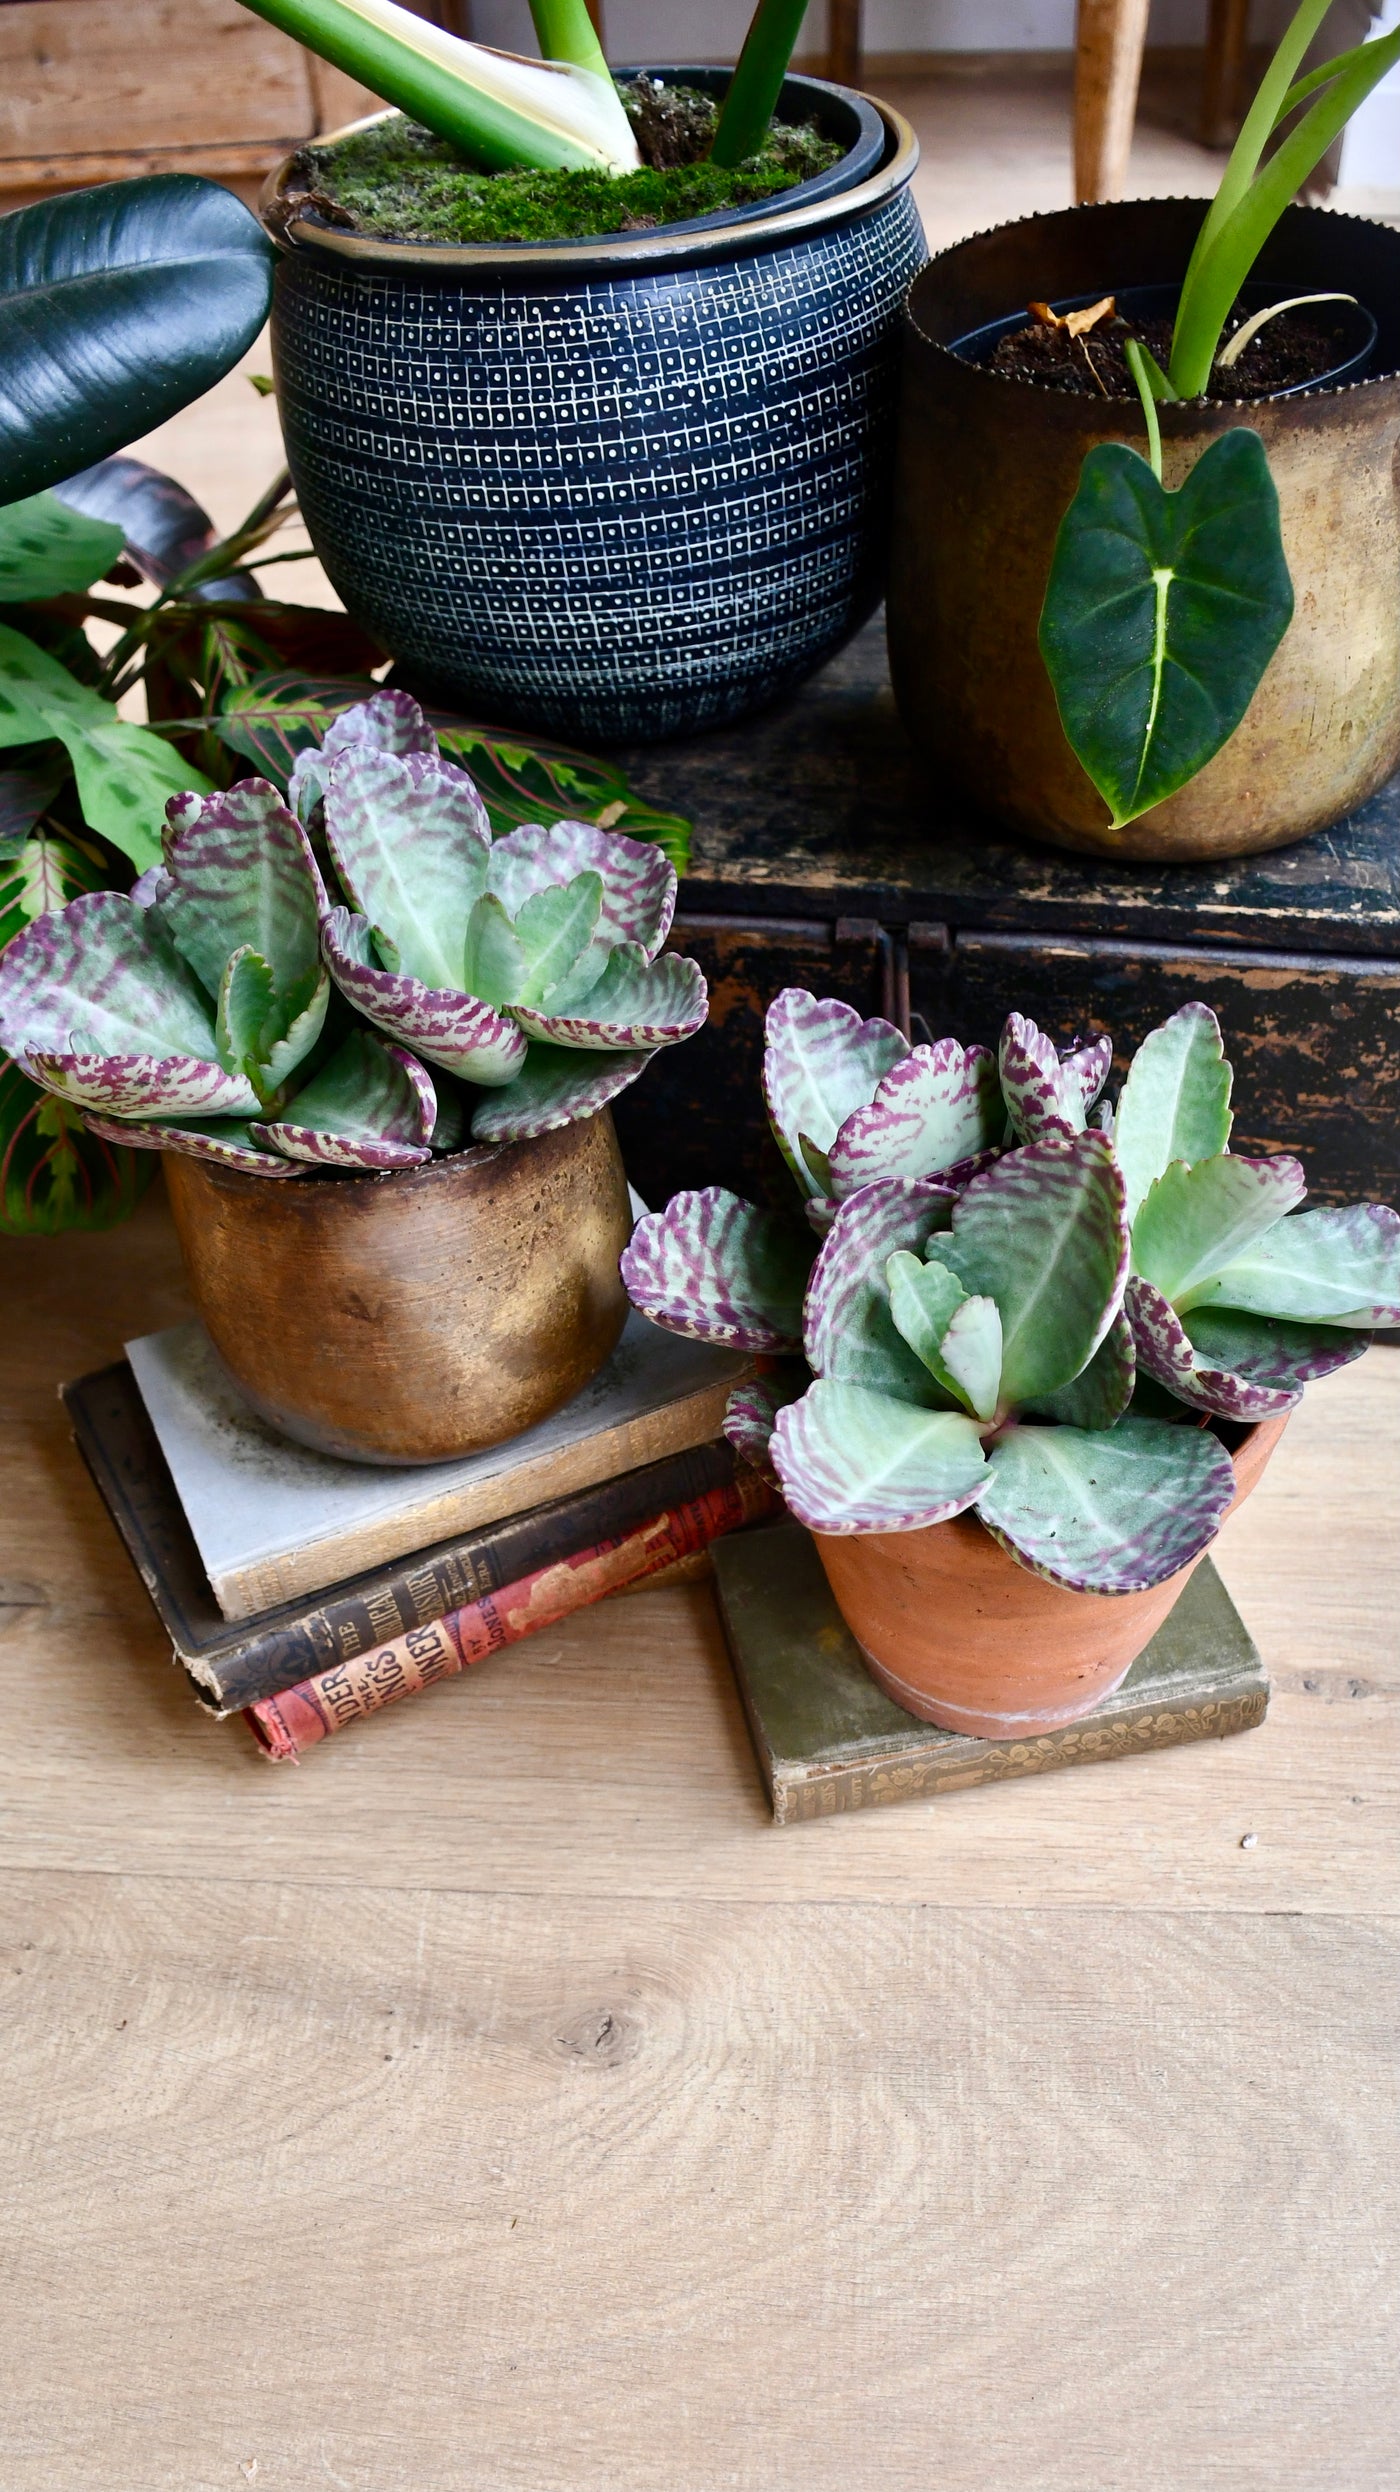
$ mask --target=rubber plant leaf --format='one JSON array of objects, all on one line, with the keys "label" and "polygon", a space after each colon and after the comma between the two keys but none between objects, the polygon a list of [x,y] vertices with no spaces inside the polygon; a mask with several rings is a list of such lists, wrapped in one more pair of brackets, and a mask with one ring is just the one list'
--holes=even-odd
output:
[{"label": "rubber plant leaf", "polygon": [[937,1241],[931,1255],[956,1273],[970,1294],[992,1297],[1000,1310],[1003,1339],[1001,1405],[1008,1411],[1058,1390],[1083,1371],[1107,1334],[1122,1303],[1129,1253],[1122,1184],[1110,1145],[1100,1134],[1087,1131],[1068,1143],[1052,1139],[1009,1152],[970,1183],[953,1208],[951,1238]]},{"label": "rubber plant leaf", "polygon": [[813,1531],[838,1535],[920,1529],[952,1517],[975,1503],[987,1483],[987,1465],[976,1421],[960,1413],[912,1407],[883,1393],[846,1382],[817,1380],[800,1399],[778,1413],[771,1441],[771,1456],[791,1512]]},{"label": "rubber plant leaf", "polygon": [[1128,1218],[1131,1224],[1151,1185],[1174,1160],[1189,1165],[1227,1151],[1233,1122],[1230,1104],[1232,1078],[1216,1016],[1205,1004],[1187,1003],[1145,1038],[1133,1057],[1114,1116],[1113,1141],[1125,1185]]},{"label": "rubber plant leaf", "polygon": [[43,915],[0,954],[0,1043],[45,1087],[72,1102],[118,1117],[246,1114],[259,1104],[250,1084],[226,1071],[218,1059],[213,1003],[172,942],[157,909],[142,909],[124,894],[100,892],[78,897],[62,912]]},{"label": "rubber plant leaf", "polygon": [[1358,1329],[1400,1325],[1400,1215],[1385,1205],[1363,1203],[1296,1214],[1282,1221],[1216,1276],[1200,1294],[1197,1305]]},{"label": "rubber plant leaf", "polygon": [[[173,478],[135,458],[117,454],[64,479],[54,490],[54,499],[89,521],[114,525],[121,532],[123,557],[147,580],[162,589],[210,554],[220,539],[211,518],[193,496]],[[206,581],[189,591],[193,597],[262,603],[256,581],[243,578]]]},{"label": "rubber plant leaf", "polygon": [[122,529],[81,515],[48,491],[0,508],[0,604],[30,602],[83,591],[102,577],[123,554],[124,541]]},{"label": "rubber plant leaf", "polygon": [[528,1139],[596,1114],[637,1080],[651,1060],[651,1050],[588,1053],[531,1042],[520,1071],[502,1087],[489,1089],[472,1112],[471,1138],[480,1145]]},{"label": "rubber plant leaf", "polygon": [[843,1124],[853,1111],[871,1101],[884,1076],[911,1052],[908,1042],[892,1024],[880,1018],[865,1019],[849,1005],[832,998],[818,998],[802,989],[785,989],[768,1008],[765,1020],[764,1099],[775,1138],[804,1195],[813,1196],[825,1191],[802,1156],[800,1138],[805,1132],[821,1151],[829,1153]]},{"label": "rubber plant leaf", "polygon": [[801,1348],[803,1298],[812,1261],[811,1245],[776,1217],[717,1187],[678,1193],[662,1212],[641,1218],[621,1259],[621,1274],[632,1304],[662,1328],[684,1336],[761,1353],[797,1353]]},{"label": "rubber plant leaf", "polygon": [[431,1156],[430,1142],[438,1111],[431,1077],[410,1053],[355,1030],[274,1119],[252,1124],[253,1139],[290,1158],[319,1166],[385,1171],[420,1164]]},{"label": "rubber plant leaf", "polygon": [[1185,1323],[1164,1295],[1150,1283],[1136,1276],[1129,1282],[1127,1305],[1142,1369],[1189,1406],[1235,1420],[1252,1421],[1289,1411],[1297,1402],[1306,1384],[1348,1363],[1365,1349],[1369,1337],[1317,1325],[1292,1324],[1249,1315],[1200,1310]]},{"label": "rubber plant leaf", "polygon": [[225,188],[190,174],[142,176],[48,199],[0,217],[0,502],[15,502],[60,482],[155,428],[211,388],[253,343],[269,312],[275,253],[256,218]]},{"label": "rubber plant leaf", "polygon": [[1259,435],[1239,427],[1210,441],[1179,488],[1168,492],[1139,453],[1118,442],[1098,444],[1087,453],[1074,500],[1060,525],[1040,622],[1040,645],[1068,742],[1109,808],[1113,827],[1122,828],[1191,780],[1235,732],[1293,615],[1293,593],[1280,533],[1277,494]]},{"label": "rubber plant leaf", "polygon": [[977,1507],[985,1527],[1031,1571],[1064,1588],[1117,1595],[1148,1589],[1188,1566],[1215,1537],[1235,1492],[1234,1472],[1226,1449],[1204,1429],[1127,1414],[1112,1429],[1088,1434],[1069,1427],[1016,1426],[1001,1436],[991,1454],[991,1475]]},{"label": "rubber plant leaf", "polygon": [[933,1181],[893,1178],[876,1181],[840,1207],[815,1264],[808,1289],[804,1325],[804,1350],[815,1375],[884,1392],[908,1403],[934,1406],[956,1398],[945,1391],[899,1332],[891,1314],[886,1269],[891,1258],[902,1251],[917,1254],[947,1226],[957,1197]]},{"label": "rubber plant leaf", "polygon": [[115,709],[25,636],[0,623],[0,747],[56,739],[64,745],[73,764],[84,820],[142,871],[160,859],[160,826],[169,796],[192,787],[207,793],[210,783],[156,735],[119,717]]},{"label": "rubber plant leaf", "polygon": [[1258,1160],[1222,1154],[1190,1166],[1174,1161],[1151,1186],[1131,1229],[1133,1267],[1182,1314],[1209,1297],[1214,1276],[1244,1255],[1303,1199],[1307,1187],[1299,1162],[1284,1155]]},{"label": "rubber plant leaf", "polygon": [[972,1161],[999,1142],[1006,1126],[995,1058],[989,1049],[946,1039],[913,1048],[880,1079],[870,1100],[849,1112],[826,1153],[831,1192],[841,1201],[877,1177],[942,1175]]}]

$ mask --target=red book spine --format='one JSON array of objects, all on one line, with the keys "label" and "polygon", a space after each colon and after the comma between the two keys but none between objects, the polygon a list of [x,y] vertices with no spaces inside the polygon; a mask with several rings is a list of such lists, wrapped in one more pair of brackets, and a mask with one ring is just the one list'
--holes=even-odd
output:
[{"label": "red book spine", "polygon": [[304,1750],[390,1703],[448,1677],[625,1586],[632,1585],[707,1547],[712,1540],[777,1507],[777,1497],[756,1472],[740,1465],[733,1481],[661,1514],[642,1527],[541,1568],[441,1618],[412,1629],[379,1648],[345,1660],[288,1689],[245,1708],[244,1717],[261,1747],[276,1761],[296,1761]]}]

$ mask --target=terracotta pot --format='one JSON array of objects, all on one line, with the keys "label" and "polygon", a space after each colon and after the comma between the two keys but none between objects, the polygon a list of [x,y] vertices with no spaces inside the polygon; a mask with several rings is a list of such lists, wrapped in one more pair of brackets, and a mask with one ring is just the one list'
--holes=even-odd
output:
[{"label": "terracotta pot", "polygon": [[[1115,1689],[1173,1607],[1199,1559],[1148,1592],[1112,1596],[1066,1590],[1019,1566],[971,1514],[921,1531],[841,1537],[814,1535],[834,1596],[878,1686],[904,1709],[949,1730],[995,1741],[1036,1736],[1080,1719]],[[1237,1484],[1232,1513],[1255,1486],[1287,1422],[1283,1416],[1250,1428],[1233,1456]]]},{"label": "terracotta pot", "polygon": [[581,1388],[613,1351],[627,1312],[617,1261],[632,1228],[627,1187],[610,1115],[606,1112],[527,1142],[477,1148],[394,1174],[273,1180],[167,1153],[166,1179],[187,1272],[201,1317],[225,1363],[261,1417],[296,1441],[351,1460],[409,1465],[462,1456],[534,1426]]},{"label": "terracotta pot", "polygon": [[1027,302],[1180,281],[1203,212],[1200,201],[1140,201],[1085,208],[1019,222],[956,246],[933,260],[910,289],[889,609],[890,658],[896,694],[908,732],[987,812],[1017,830],[1074,850],[1171,861],[1236,856],[1286,845],[1337,819],[1372,795],[1400,763],[1400,232],[1326,211],[1290,208],[1255,269],[1273,298],[1332,288],[1356,295],[1380,322],[1367,380],[1256,403],[1195,402],[1161,408],[1165,484],[1175,487],[1213,436],[1242,424],[1262,436],[1279,494],[1283,539],[1295,589],[1295,615],[1239,729],[1193,782],[1120,832],[1066,740],[1036,640],[1056,531],[1091,446],[1114,438],[1145,447],[1137,403],[1077,397],[994,373],[949,351],[953,341]]}]

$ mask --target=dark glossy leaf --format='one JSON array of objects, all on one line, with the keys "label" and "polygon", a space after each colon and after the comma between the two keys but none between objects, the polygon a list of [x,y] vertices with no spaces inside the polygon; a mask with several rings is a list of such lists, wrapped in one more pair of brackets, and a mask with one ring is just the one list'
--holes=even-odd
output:
[{"label": "dark glossy leaf", "polygon": [[250,345],[267,316],[275,254],[261,227],[230,191],[189,174],[152,175],[44,200],[0,219],[0,501],[14,501],[62,481],[159,425],[210,388]]},{"label": "dark glossy leaf", "polygon": [[[76,513],[120,528],[127,560],[151,583],[163,589],[212,550],[219,535],[207,512],[181,484],[141,460],[114,455],[60,482],[53,497]],[[256,582],[240,580],[208,584],[208,591],[238,601],[259,599]]]},{"label": "dark glossy leaf", "polygon": [[1279,528],[1277,495],[1260,437],[1243,426],[1213,439],[1178,490],[1165,491],[1142,456],[1122,443],[1100,443],[1086,455],[1076,496],[1061,523],[1040,623],[1040,644],[1068,740],[1120,828],[1165,799],[1202,769],[1239,725],[1293,613],[1293,594]]}]

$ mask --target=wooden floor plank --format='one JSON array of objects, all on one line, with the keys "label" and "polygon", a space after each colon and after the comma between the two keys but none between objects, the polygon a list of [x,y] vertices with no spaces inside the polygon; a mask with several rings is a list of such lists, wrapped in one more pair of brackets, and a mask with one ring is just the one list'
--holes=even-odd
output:
[{"label": "wooden floor plank", "polygon": [[773,1906],[479,1898],[44,1875],[0,1878],[0,1966],[10,2030],[0,2091],[1,2477],[8,2492],[171,2492],[341,2484],[376,2492],[771,2492],[996,2492],[1383,2487],[1400,2457],[1387,2355],[1394,2350],[1395,2158],[1374,2151],[1394,2036],[1391,1928],[1362,1920]]}]

